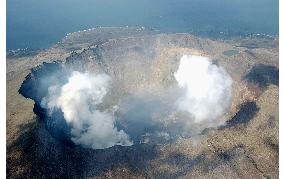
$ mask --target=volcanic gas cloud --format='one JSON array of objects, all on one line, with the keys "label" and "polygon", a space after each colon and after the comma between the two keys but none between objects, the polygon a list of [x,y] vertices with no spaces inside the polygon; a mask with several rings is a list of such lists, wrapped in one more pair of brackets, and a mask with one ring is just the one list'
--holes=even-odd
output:
[{"label": "volcanic gas cloud", "polygon": [[[133,136],[125,129],[117,126],[120,119],[115,116],[115,112],[120,106],[118,104],[112,108],[106,109],[99,107],[103,104],[104,98],[112,87],[112,79],[106,74],[99,74],[85,73],[74,71],[65,84],[52,86],[48,87],[48,95],[42,99],[41,106],[48,110],[49,115],[53,114],[54,109],[59,109],[63,112],[66,123],[70,126],[71,132],[71,140],[76,144],[97,149],[107,148],[116,145],[128,146],[133,144]],[[231,90],[232,80],[225,70],[213,64],[208,57],[185,55],[181,57],[179,66],[174,75],[176,81],[176,85],[170,88],[176,89],[177,96],[173,102],[171,108],[167,107],[170,115],[182,113],[184,115],[177,115],[176,120],[185,126],[183,133],[190,132],[192,128],[202,124],[202,128],[218,126],[220,123],[219,118],[226,113],[231,103]],[[155,133],[160,136],[162,134],[168,138],[171,133],[167,127],[156,132],[154,128],[146,133]],[[150,116],[142,118],[132,117],[133,123],[139,119],[148,124],[152,123],[154,119]],[[148,113],[144,108],[138,107],[136,114],[143,114]],[[164,126],[163,119],[158,121],[158,126]],[[137,125],[143,132],[146,125]],[[131,128],[133,124],[130,124],[126,127]],[[142,105],[151,105],[146,102]],[[163,110],[159,110],[158,113],[163,113]],[[155,111],[155,106],[150,110]],[[159,105],[164,105],[161,101]],[[162,106],[158,109],[163,109]]]},{"label": "volcanic gas cloud", "polygon": [[179,67],[177,71],[174,75],[179,87],[185,89],[185,93],[178,101],[178,106],[180,110],[184,110],[191,114],[194,118],[194,122],[209,121],[213,120],[224,114],[230,104],[231,100],[231,89],[232,81],[229,75],[225,71],[225,70],[212,64],[212,62],[208,58],[200,56],[189,56],[185,55],[181,58]]},{"label": "volcanic gas cloud", "polygon": [[102,103],[103,97],[107,94],[110,78],[106,74],[97,75],[93,75],[86,73],[82,73],[75,71],[71,76],[66,84],[61,87],[53,86],[49,88],[49,97],[44,99],[42,102],[42,106],[47,107],[52,112],[53,108],[60,108],[64,114],[64,117],[67,123],[71,125],[72,140],[75,144],[79,144],[97,149],[106,148],[116,145],[131,145],[132,143],[127,135],[122,130],[118,131],[114,124],[114,118],[111,112],[97,110],[96,106]]}]

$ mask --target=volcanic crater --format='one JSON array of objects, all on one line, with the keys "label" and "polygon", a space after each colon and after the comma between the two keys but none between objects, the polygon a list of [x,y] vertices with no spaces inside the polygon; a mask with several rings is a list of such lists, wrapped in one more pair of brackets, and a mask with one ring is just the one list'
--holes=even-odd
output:
[{"label": "volcanic crater", "polygon": [[[20,94],[35,101],[34,111],[45,123],[48,130],[52,136],[66,144],[73,146],[74,144],[71,139],[70,126],[65,122],[63,112],[59,109],[55,109],[51,116],[48,110],[42,107],[42,100],[48,95],[48,91],[50,87],[58,85],[62,86],[68,82],[68,79],[74,71],[85,73],[101,74],[102,73],[111,76],[111,86],[110,90],[98,107],[102,110],[110,111],[115,107],[119,106],[119,109],[114,112],[115,122],[115,126],[120,130],[126,131],[134,142],[136,144],[147,142],[156,143],[161,143],[173,140],[179,137],[188,137],[200,134],[204,129],[212,127],[218,127],[215,125],[190,122],[191,127],[184,129],[184,123],[175,118],[187,118],[182,113],[178,113],[174,108],[174,104],[178,94],[177,83],[174,77],[179,65],[179,60],[183,54],[205,56],[215,60],[211,63],[216,63],[226,69],[226,68],[233,78],[233,89],[237,89],[231,93],[234,97],[232,107],[221,117],[225,125],[225,123],[237,109],[232,108],[256,97],[256,91],[263,86],[264,81],[254,89],[248,88],[247,82],[251,83],[256,77],[267,76],[264,72],[265,65],[253,67],[251,72],[244,77],[240,73],[236,73],[228,68],[236,64],[229,60],[218,57],[214,48],[214,41],[207,40],[202,42],[197,38],[191,35],[183,34],[165,35],[161,34],[138,37],[111,39],[104,43],[90,47],[79,53],[75,52],[63,62],[44,63],[37,67],[33,68],[31,72],[26,78],[19,90]],[[268,75],[272,73],[272,78],[278,69],[269,68]],[[242,105],[241,110],[245,107],[255,109],[254,105],[249,103],[246,105]],[[239,98],[238,93],[247,93],[243,100]],[[260,74],[256,74],[257,72],[260,67]],[[236,122],[229,122],[229,126]],[[274,84],[276,80],[271,80]],[[246,64],[237,64],[240,66]]]},{"label": "volcanic crater", "polygon": [[[149,169],[146,164],[150,161],[152,166],[158,166],[162,163],[167,163],[164,155],[168,156],[168,151],[162,146],[170,146],[177,143],[183,150],[183,140],[189,140],[194,148],[194,141],[206,141],[216,160],[222,163],[234,159],[234,157],[246,155],[246,145],[242,144],[229,148],[219,146],[210,142],[215,140],[206,137],[231,130],[237,132],[249,125],[251,121],[262,109],[258,102],[267,91],[270,85],[278,86],[278,63],[265,58],[259,57],[258,49],[248,49],[240,46],[241,40],[235,46],[231,44],[208,39],[203,39],[187,34],[161,34],[144,32],[139,29],[129,29],[129,34],[125,34],[125,29],[97,29],[91,32],[74,33],[62,40],[57,47],[72,51],[70,56],[61,60],[53,59],[32,68],[30,72],[20,86],[19,93],[26,98],[31,98],[34,102],[33,110],[36,115],[41,127],[35,134],[42,145],[39,150],[33,151],[36,158],[34,164],[38,165],[45,158],[50,163],[54,163],[58,176],[65,177],[71,175],[84,178],[103,175],[106,171],[111,171],[122,176],[126,176],[116,166],[120,166],[127,175],[164,177],[163,172]],[[67,84],[74,72],[85,74],[107,74],[110,78],[110,86],[101,103],[96,104],[96,110],[112,114],[114,121],[113,125],[117,131],[123,131],[129,136],[132,143],[124,146],[113,144],[106,147],[94,147],[74,142],[72,128],[65,118],[62,109],[55,108],[51,111],[43,106],[43,100],[48,96],[52,87],[57,86],[62,87]],[[180,64],[180,60],[183,55],[190,55],[207,57],[211,64],[226,71],[232,80],[230,104],[225,113],[213,122],[195,123],[186,113],[177,111],[176,106],[176,99],[182,97],[183,90],[179,89],[175,76]],[[171,154],[167,160],[187,161],[193,166],[199,166],[214,168],[211,159],[206,158],[207,150],[203,149],[201,154],[192,158],[182,154]],[[36,171],[31,172],[29,176],[41,176],[56,170],[43,168],[48,165],[43,165]],[[182,176],[191,171],[192,167],[187,171],[173,172],[171,176],[175,177]],[[235,55],[227,56],[222,52],[231,50],[238,51]],[[269,118],[275,123],[275,115]],[[108,31],[114,32],[107,38]],[[79,162],[75,165],[71,164],[75,161]],[[51,143],[52,148],[46,144]],[[193,154],[195,149],[190,149]],[[189,120],[186,124],[184,119]],[[269,49],[266,55],[269,56]]]}]

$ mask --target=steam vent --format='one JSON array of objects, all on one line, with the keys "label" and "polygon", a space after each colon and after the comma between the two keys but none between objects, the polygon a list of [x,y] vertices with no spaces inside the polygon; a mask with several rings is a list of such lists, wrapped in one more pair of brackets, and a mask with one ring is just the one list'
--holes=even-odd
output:
[{"label": "steam vent", "polygon": [[[279,92],[278,83],[278,40],[261,37],[245,38],[223,41],[196,37],[190,34],[162,34],[150,28],[127,28],[98,28],[69,34],[54,46],[48,49],[39,51],[27,57],[23,53],[20,57],[11,55],[7,61],[7,85],[14,95],[6,97],[8,101],[18,101],[26,112],[15,111],[16,102],[8,103],[7,118],[26,120],[7,137],[13,141],[8,144],[7,165],[8,174],[19,177],[52,178],[112,178],[239,178],[249,176],[256,178],[278,178],[278,96]],[[8,121],[7,126],[19,126]],[[12,140],[16,134],[21,136],[16,140]]]}]

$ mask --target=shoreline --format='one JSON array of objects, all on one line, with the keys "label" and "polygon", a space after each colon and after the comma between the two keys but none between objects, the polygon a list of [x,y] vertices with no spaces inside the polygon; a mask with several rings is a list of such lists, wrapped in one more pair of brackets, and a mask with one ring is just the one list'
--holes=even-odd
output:
[{"label": "shoreline", "polygon": [[6,57],[11,56],[15,57],[16,56],[28,56],[27,53],[38,51],[46,49],[51,48],[55,45],[60,44],[63,40],[75,35],[81,35],[82,33],[86,33],[98,30],[102,30],[123,29],[134,29],[138,31],[154,31],[156,32],[168,34],[183,33],[191,34],[198,37],[204,38],[208,38],[213,40],[228,41],[232,41],[236,39],[245,38],[258,38],[274,40],[278,40],[279,38],[279,34],[254,33],[245,33],[237,35],[233,35],[237,33],[231,33],[221,31],[219,32],[213,32],[213,34],[209,34],[212,32],[204,33],[200,33],[192,31],[184,32],[165,32],[155,28],[142,26],[141,27],[131,26],[105,27],[100,26],[96,27],[80,30],[73,32],[68,32],[56,42],[50,44],[45,47],[29,48],[31,47],[21,48],[16,48],[6,49],[6,53],[7,53]]}]

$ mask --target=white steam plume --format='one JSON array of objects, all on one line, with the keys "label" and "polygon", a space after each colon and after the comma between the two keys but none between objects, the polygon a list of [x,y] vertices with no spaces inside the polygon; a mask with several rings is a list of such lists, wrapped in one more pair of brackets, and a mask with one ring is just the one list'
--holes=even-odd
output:
[{"label": "white steam plume", "polygon": [[128,146],[133,144],[129,139],[128,135],[122,130],[119,131],[114,124],[114,117],[112,113],[96,109],[97,105],[102,103],[103,97],[107,94],[110,78],[106,75],[92,75],[87,73],[73,72],[72,76],[69,78],[68,83],[61,87],[49,87],[49,97],[44,99],[42,102],[43,106],[46,107],[52,111],[53,108],[60,108],[64,114],[64,117],[67,123],[70,124],[71,128],[72,141],[76,144],[80,144],[87,147],[91,147],[95,149],[101,149],[110,147],[116,145],[121,145]]},{"label": "white steam plume", "polygon": [[210,58],[199,56],[195,56],[185,55],[181,58],[179,67],[177,71],[174,75],[178,83],[179,87],[185,90],[184,96],[177,102],[179,110],[185,111],[191,114],[195,123],[202,122],[211,122],[220,117],[224,114],[230,105],[231,99],[231,89],[232,81],[230,77],[225,70],[211,63]]}]

